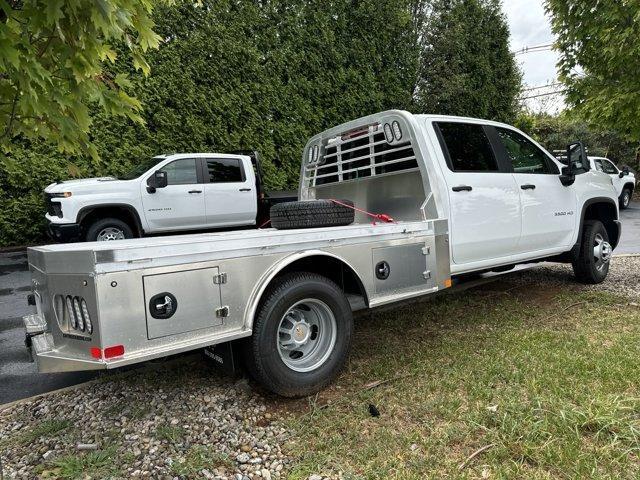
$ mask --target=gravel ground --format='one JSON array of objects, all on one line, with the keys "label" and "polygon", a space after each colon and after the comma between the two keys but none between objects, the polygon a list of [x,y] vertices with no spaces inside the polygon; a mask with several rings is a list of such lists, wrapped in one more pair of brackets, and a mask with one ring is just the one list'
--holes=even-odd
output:
[{"label": "gravel ground", "polygon": [[[285,478],[296,460],[287,453],[286,443],[293,434],[275,407],[283,406],[284,400],[260,396],[244,379],[236,381],[221,377],[198,355],[119,374],[110,374],[89,385],[21,402],[0,410],[0,457],[5,478],[149,478],[166,480],[199,478],[239,480]],[[601,285],[575,287],[610,291],[636,299],[640,298],[640,256],[630,257],[614,257],[608,279]],[[543,264],[535,268],[506,276],[505,281],[512,283],[530,283],[561,287],[575,284],[570,265]],[[308,479],[323,480],[320,475],[312,475]]]},{"label": "gravel ground", "polygon": [[245,380],[235,381],[219,377],[202,359],[172,361],[169,369],[157,365],[144,372],[135,371],[122,375],[111,375],[96,383],[83,387],[23,402],[0,411],[0,449],[5,478],[73,478],[84,470],[80,478],[121,478],[142,477],[158,479],[199,478],[245,480],[249,478],[281,478],[291,460],[281,450],[289,433],[267,409],[263,398],[253,393]]}]

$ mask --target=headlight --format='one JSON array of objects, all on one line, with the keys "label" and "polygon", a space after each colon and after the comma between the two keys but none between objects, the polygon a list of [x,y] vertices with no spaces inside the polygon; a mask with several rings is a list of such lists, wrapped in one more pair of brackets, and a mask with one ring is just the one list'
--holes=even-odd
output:
[{"label": "headlight", "polygon": [[73,302],[74,312],[78,322],[78,327],[81,331],[85,331],[85,323],[84,319],[82,315],[80,304],[78,297],[74,297]]},{"label": "headlight", "polygon": [[387,143],[392,143],[394,139],[393,133],[391,127],[387,122],[384,126],[384,132]]},{"label": "headlight", "polygon": [[401,140],[402,136],[402,132],[398,121],[394,121],[392,124],[393,133],[396,140]]},{"label": "headlight", "polygon": [[66,304],[66,306],[69,317],[70,324],[73,329],[77,329],[78,324],[78,320],[74,312],[72,296],[67,296],[65,300]]},{"label": "headlight", "polygon": [[72,196],[72,192],[58,192],[56,193],[51,193],[49,194],[51,198],[67,198]]},{"label": "headlight", "polygon": [[92,334],[93,329],[92,324],[89,313],[86,301],[83,298],[81,301],[81,307],[84,320],[86,325],[86,329],[87,333]]}]

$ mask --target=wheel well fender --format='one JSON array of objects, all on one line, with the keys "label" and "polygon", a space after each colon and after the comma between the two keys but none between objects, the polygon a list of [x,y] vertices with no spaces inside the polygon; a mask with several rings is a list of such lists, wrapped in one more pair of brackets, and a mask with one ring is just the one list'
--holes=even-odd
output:
[{"label": "wheel well fender", "polygon": [[604,197],[600,197],[587,200],[582,207],[581,217],[579,231],[576,245],[579,249],[583,233],[584,225],[585,220],[598,220],[603,223],[609,237],[609,241],[614,249],[617,245],[619,240],[620,232],[618,217],[618,207],[615,201],[610,198]]},{"label": "wheel well fender", "polygon": [[353,267],[344,259],[334,254],[318,250],[295,253],[284,258],[269,268],[257,283],[249,298],[244,316],[244,329],[251,330],[254,319],[263,298],[268,289],[278,277],[291,272],[301,271],[319,274],[330,279],[339,285],[344,292],[362,296],[366,305],[368,305],[368,294],[362,280]]},{"label": "wheel well fender", "polygon": [[629,183],[625,183],[623,187],[623,191],[624,189],[628,189],[632,192],[630,193],[633,194],[635,188],[635,184],[631,182],[627,182]]},{"label": "wheel well fender", "polygon": [[141,236],[143,232],[142,226],[138,212],[133,206],[126,204],[103,204],[105,205],[90,206],[82,208],[79,212],[77,218],[77,222],[82,228],[86,228],[90,223],[100,218],[106,218],[111,217],[120,219],[131,226],[137,236]]}]

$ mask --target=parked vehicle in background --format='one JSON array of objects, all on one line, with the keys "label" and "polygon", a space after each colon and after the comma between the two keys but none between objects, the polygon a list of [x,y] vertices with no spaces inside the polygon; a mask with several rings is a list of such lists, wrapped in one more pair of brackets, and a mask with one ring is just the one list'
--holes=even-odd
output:
[{"label": "parked vehicle in background", "polygon": [[589,160],[593,169],[600,171],[610,176],[619,198],[619,205],[620,209],[625,209],[629,206],[636,184],[635,174],[631,172],[627,166],[620,169],[610,160],[604,157],[598,157],[588,156]]},{"label": "parked vehicle in background", "polygon": [[113,242],[35,247],[28,250],[36,313],[24,318],[27,337],[41,372],[95,369],[109,369],[204,347],[217,362],[234,356],[222,353],[239,349],[250,374],[272,392],[287,396],[309,395],[329,384],[344,366],[349,352],[353,329],[352,312],[437,292],[452,286],[451,276],[489,270],[504,271],[516,264],[543,260],[571,263],[578,281],[597,284],[607,277],[610,256],[620,237],[617,196],[609,178],[591,169],[581,142],[567,147],[568,166],[564,166],[529,137],[511,126],[484,120],[446,116],[414,115],[401,111],[386,111],[336,126],[309,139],[303,152],[298,201],[272,206],[274,228]]},{"label": "parked vehicle in background", "polygon": [[166,232],[211,229],[251,227],[267,220],[270,206],[275,203],[297,199],[295,193],[268,193],[264,191],[259,156],[254,152],[243,152],[243,154],[187,153],[158,156],[142,161],[127,174],[118,178],[109,177],[73,180],[50,184],[45,190],[47,209],[46,217],[50,234],[53,239],[62,242],[82,240],[91,241],[119,240]]}]

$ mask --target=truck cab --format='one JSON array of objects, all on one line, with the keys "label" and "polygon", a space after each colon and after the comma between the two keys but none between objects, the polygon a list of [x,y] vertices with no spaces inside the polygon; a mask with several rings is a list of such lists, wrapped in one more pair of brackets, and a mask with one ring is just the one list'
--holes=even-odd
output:
[{"label": "truck cab", "polygon": [[265,209],[260,206],[267,198],[262,190],[258,157],[254,154],[185,153],[158,156],[141,161],[128,173],[119,177],[105,177],[57,182],[45,188],[48,228],[53,239],[60,241],[73,241],[77,240],[98,241],[118,240],[165,232],[249,227],[257,225],[259,215]]},{"label": "truck cab", "polygon": [[628,208],[631,201],[636,184],[635,174],[630,171],[628,167],[624,167],[620,169],[610,160],[604,157],[594,157],[590,156],[589,159],[592,168],[609,176],[617,193],[619,202],[619,208],[624,209]]}]

